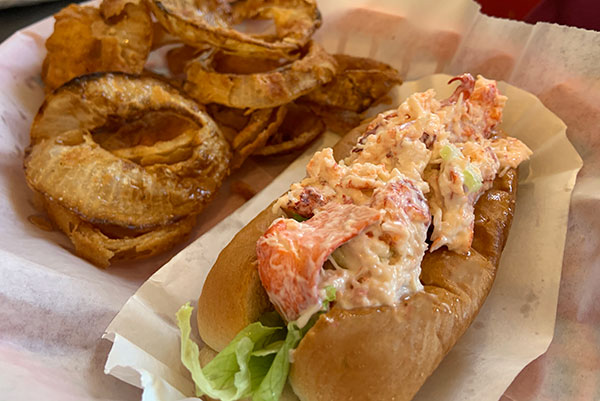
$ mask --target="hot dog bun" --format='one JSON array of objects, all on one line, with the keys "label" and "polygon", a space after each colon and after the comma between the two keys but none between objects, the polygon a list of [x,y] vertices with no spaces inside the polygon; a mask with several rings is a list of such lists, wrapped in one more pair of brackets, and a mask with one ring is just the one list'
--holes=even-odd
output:
[{"label": "hot dog bun", "polygon": [[[294,353],[290,374],[290,381],[294,391],[301,400],[410,400],[467,328],[481,307],[491,288],[513,216],[516,192],[516,170],[512,169],[496,179],[493,187],[481,196],[475,208],[475,227],[472,248],[467,256],[444,250],[428,253],[422,263],[421,281],[426,288],[392,306],[346,310],[334,307],[327,313],[322,315],[301,341]],[[277,216],[270,205],[241,231],[222,252],[207,278],[198,305],[198,327],[203,341],[213,349],[220,350],[245,326],[255,321],[265,312],[273,308],[258,278],[255,243]],[[362,125],[345,136],[333,149],[337,161],[347,155],[364,129]]]}]

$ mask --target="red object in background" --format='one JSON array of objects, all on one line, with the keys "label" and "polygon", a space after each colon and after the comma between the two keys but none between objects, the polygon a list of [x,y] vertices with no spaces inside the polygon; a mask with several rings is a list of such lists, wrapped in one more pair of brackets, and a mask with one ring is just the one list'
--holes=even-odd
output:
[{"label": "red object in background", "polygon": [[476,0],[482,7],[481,11],[486,14],[492,16],[511,19],[522,20],[538,5],[543,1],[541,0]]},{"label": "red object in background", "polygon": [[544,22],[557,23],[559,24],[594,30],[600,30],[600,1],[596,0],[475,0],[482,5],[481,11],[486,14],[491,16],[521,20],[529,23]]}]

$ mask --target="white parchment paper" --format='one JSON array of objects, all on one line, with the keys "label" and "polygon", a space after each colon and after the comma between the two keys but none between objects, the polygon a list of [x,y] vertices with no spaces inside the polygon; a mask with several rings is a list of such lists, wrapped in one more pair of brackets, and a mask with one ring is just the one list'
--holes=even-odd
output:
[{"label": "white parchment paper", "polygon": [[[600,207],[600,106],[600,33],[548,24],[532,25],[482,16],[474,2],[467,0],[340,0],[321,0],[319,4],[325,23],[315,36],[328,50],[375,57],[396,66],[408,80],[439,72],[458,74],[466,71],[505,81],[533,93],[568,125],[567,135],[585,162],[573,192],[568,226],[561,220],[555,221],[549,233],[568,230],[553,340],[547,352],[526,367],[505,393],[502,400],[581,400],[600,399],[600,268],[600,214],[593,212]],[[71,245],[61,233],[43,231],[28,222],[28,218],[37,213],[30,203],[31,195],[25,184],[22,169],[23,150],[28,143],[29,125],[44,97],[39,75],[45,51],[43,43],[52,30],[53,20],[47,19],[18,33],[0,45],[0,189],[0,363],[0,399],[27,400],[43,397],[47,400],[139,400],[140,391],[102,372],[110,344],[99,337],[126,301],[153,272],[186,244],[169,254],[141,263],[116,266],[104,272],[70,254]],[[519,259],[521,284],[513,290],[524,302],[516,309],[486,305],[463,341],[473,336],[482,344],[502,340],[496,333],[484,336],[479,334],[487,326],[503,322],[507,315],[522,316],[519,326],[539,333],[551,332],[554,319],[549,319],[536,330],[534,323],[539,312],[551,316],[556,307],[557,281],[561,278],[550,268],[530,289],[521,273],[530,267]],[[196,238],[244,202],[240,197],[232,196],[227,182],[217,201],[208,208],[192,238]],[[259,164],[252,160],[236,177],[259,189],[267,185],[292,158]],[[476,349],[467,349],[460,343],[452,353],[458,356],[459,377],[444,376],[441,369],[429,382],[468,379],[473,368],[470,364]],[[141,368],[143,383],[160,395],[175,391],[175,380]],[[559,146],[561,156],[550,162],[561,182],[568,182],[568,166],[561,164],[563,151],[570,148],[548,140],[544,134],[534,138],[544,151]],[[501,393],[511,379],[500,374],[502,384],[474,383],[460,399],[477,399],[477,392],[488,389]],[[542,351],[532,351],[516,360],[510,352],[501,356],[514,373]],[[547,237],[530,237],[518,242],[512,233],[508,247],[535,249]],[[521,198],[529,191],[538,197],[539,186],[522,174]],[[115,336],[114,355],[132,346],[127,337]],[[171,312],[165,311],[156,318],[172,337]],[[124,375],[131,370],[119,366],[112,353],[107,363],[114,374]],[[530,349],[542,349],[549,337],[538,334]],[[555,208],[558,197],[534,198],[542,205]],[[145,362],[149,366],[155,364],[154,354],[164,355],[159,345]],[[517,214],[528,213],[528,207],[520,198]],[[128,380],[139,384],[139,373],[133,373]],[[569,197],[568,186],[563,186],[562,197]],[[434,396],[424,390],[418,397]],[[180,388],[186,395],[186,378]],[[509,263],[508,249],[502,263]],[[164,360],[173,361],[178,357],[174,354]],[[550,257],[546,254],[539,254],[544,262]],[[499,295],[498,284],[491,297]],[[140,325],[137,335],[148,327]],[[182,367],[177,374],[186,377]]]}]

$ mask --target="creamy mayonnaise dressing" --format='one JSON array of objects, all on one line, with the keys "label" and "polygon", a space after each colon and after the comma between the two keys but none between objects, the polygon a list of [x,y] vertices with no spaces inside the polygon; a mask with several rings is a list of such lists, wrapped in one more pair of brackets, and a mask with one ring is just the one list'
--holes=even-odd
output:
[{"label": "creamy mayonnaise dressing", "polygon": [[331,148],[316,153],[307,166],[307,176],[277,201],[274,208],[305,222],[278,218],[257,244],[260,277],[272,301],[287,320],[306,319],[320,309],[327,289],[336,288],[336,304],[343,308],[392,305],[402,297],[424,289],[419,279],[421,261],[428,247],[427,234],[431,219],[434,227],[431,237],[431,251],[444,246],[461,254],[469,251],[473,237],[474,205],[481,194],[490,188],[497,174],[526,160],[532,152],[516,138],[504,137],[497,132],[506,98],[499,93],[495,82],[480,77],[476,80],[467,74],[457,78],[461,83],[452,96],[444,101],[437,101],[433,90],[414,94],[396,109],[379,114],[367,127],[348,157],[337,163]]}]

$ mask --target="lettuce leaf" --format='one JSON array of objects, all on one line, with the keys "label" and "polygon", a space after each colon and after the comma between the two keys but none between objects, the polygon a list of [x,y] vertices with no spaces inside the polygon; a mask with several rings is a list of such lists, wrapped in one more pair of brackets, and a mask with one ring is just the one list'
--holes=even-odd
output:
[{"label": "lettuce leaf", "polygon": [[[275,312],[266,314],[257,322],[251,324],[242,330],[215,358],[202,368],[199,361],[199,348],[190,338],[191,328],[190,320],[193,309],[189,302],[181,307],[176,316],[181,333],[181,358],[184,365],[190,372],[195,383],[197,396],[205,395],[224,401],[233,401],[249,397],[254,401],[278,401],[286,382],[290,367],[290,352],[297,347],[301,339],[317,320],[322,312],[313,315],[306,326],[301,329],[293,322],[289,323],[286,328],[281,317]],[[326,302],[335,301],[335,287],[326,288]]]},{"label": "lettuce leaf", "polygon": [[289,371],[290,361],[290,351],[296,348],[302,336],[300,331],[293,322],[287,326],[288,330],[285,341],[277,353],[268,372],[257,389],[252,396],[252,401],[277,401],[279,398],[286,382]]},{"label": "lettuce leaf", "polygon": [[251,394],[254,394],[259,387],[263,381],[268,372],[272,365],[274,360],[275,354],[270,354],[270,355],[261,357],[257,357],[251,358],[249,364],[249,368],[251,372]]},{"label": "lettuce leaf", "polygon": [[188,302],[177,313],[177,320],[181,333],[181,358],[184,365],[190,372],[195,383],[197,396],[205,395],[225,401],[232,401],[251,396],[260,386],[273,367],[273,362],[287,342],[273,345],[283,337],[284,327],[267,327],[259,322],[253,323],[245,328],[210,362],[203,369],[199,362],[199,348],[190,338],[191,329],[190,320],[193,309]]},{"label": "lettuce leaf", "polygon": [[276,354],[279,350],[284,344],[284,340],[279,340],[281,341],[276,341],[267,345],[263,348],[257,349],[258,350],[252,352],[251,356],[264,356],[274,354]]}]

